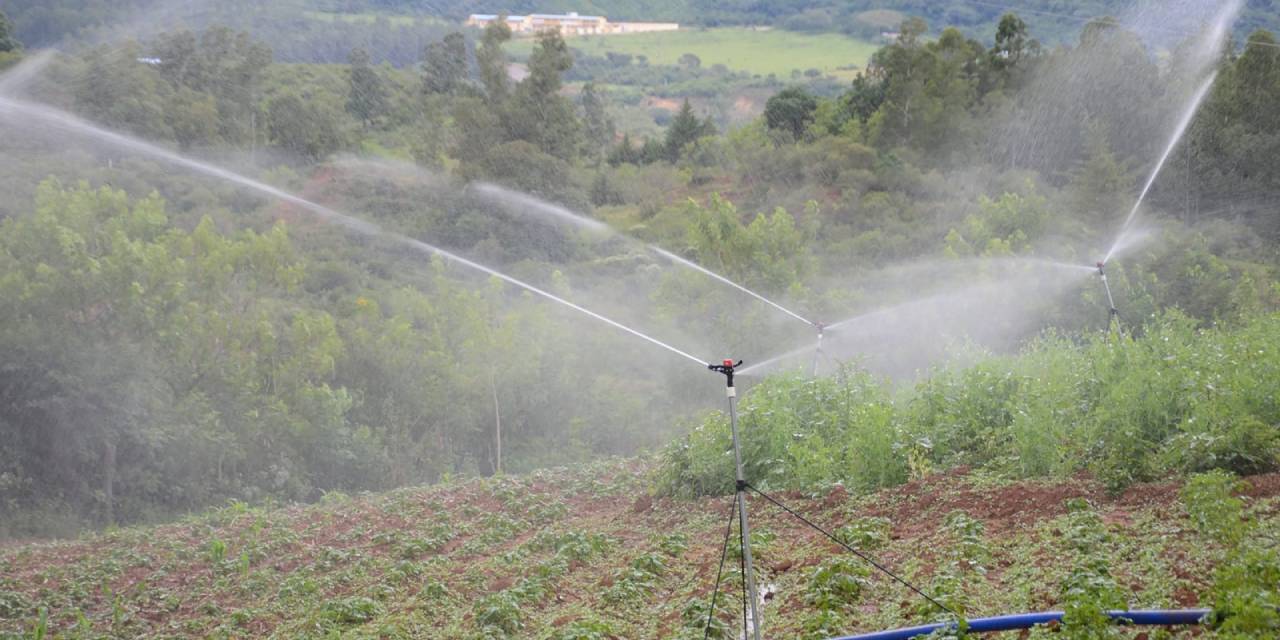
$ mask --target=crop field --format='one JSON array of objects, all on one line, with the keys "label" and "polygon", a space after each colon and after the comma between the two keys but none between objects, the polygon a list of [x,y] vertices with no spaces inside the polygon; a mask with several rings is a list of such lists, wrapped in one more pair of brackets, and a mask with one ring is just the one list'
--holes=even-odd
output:
[{"label": "crop field", "polygon": [[[330,494],[317,506],[262,509],[238,503],[167,526],[118,530],[77,540],[0,548],[0,637],[153,637],[536,638],[701,638],[720,557],[730,497],[683,500],[650,497],[646,490],[651,463],[616,459],[569,471],[554,471],[357,496]],[[1202,527],[1206,508],[1219,516],[1221,495],[1186,490],[1180,483],[1141,484],[1114,495],[1092,480],[1014,482],[960,469],[859,498],[839,487],[817,495],[779,494],[794,509],[971,616],[1061,607],[1063,585],[1088,573],[1134,608],[1207,606],[1216,564],[1228,553],[1226,540],[1264,538],[1280,524],[1280,475],[1253,476],[1240,492],[1238,517],[1256,523],[1228,537]],[[772,591],[763,615],[774,637],[820,638],[936,620],[939,611],[763,500],[751,499],[756,567]],[[731,545],[713,637],[730,637],[740,604],[738,561]]]},{"label": "crop field", "polygon": [[[837,34],[806,34],[775,29],[769,30],[746,28],[712,28],[623,35],[574,37],[567,40],[569,46],[595,56],[602,56],[609,52],[646,56],[650,64],[674,65],[684,53],[692,53],[700,59],[703,67],[722,64],[734,71],[744,71],[764,76],[774,74],[783,79],[789,78],[793,71],[816,69],[823,74],[848,79],[864,66],[879,45]],[[513,42],[509,47],[512,52],[524,56],[532,49],[533,41],[525,39]]]}]

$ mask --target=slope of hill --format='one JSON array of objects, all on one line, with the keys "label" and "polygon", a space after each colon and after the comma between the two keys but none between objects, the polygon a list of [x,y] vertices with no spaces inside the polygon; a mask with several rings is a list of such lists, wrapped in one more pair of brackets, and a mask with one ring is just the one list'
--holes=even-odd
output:
[{"label": "slope of hill", "polygon": [[[625,459],[585,467],[354,497],[331,495],[319,505],[270,509],[236,504],[168,526],[125,529],[72,541],[11,546],[0,550],[0,637],[291,637],[472,638],[480,637],[587,638],[700,637],[718,567],[730,497],[678,502],[646,494],[648,463]],[[1226,556],[1225,538],[1195,519],[1210,502],[1174,483],[1138,485],[1115,497],[1084,476],[1061,482],[1011,482],[960,469],[859,499],[837,488],[823,496],[784,495],[778,498],[970,616],[1060,608],[1065,586],[1089,576],[1133,608],[1208,606],[1216,564]],[[752,499],[753,537],[759,569],[770,588],[765,614],[771,637],[819,637],[933,621],[939,611],[760,499]],[[1280,523],[1280,474],[1250,477],[1243,511],[1258,523],[1245,538],[1266,540]],[[722,588],[716,637],[731,637],[738,605],[738,572],[731,569]]]},{"label": "slope of hill", "polygon": [[[1016,12],[1029,24],[1032,35],[1046,43],[1073,42],[1084,24],[1095,17],[1124,14],[1136,3],[1117,0],[1088,0],[1066,3],[1049,0],[950,0],[943,2],[920,0],[852,0],[790,0],[774,2],[751,0],[687,0],[675,3],[650,0],[365,0],[273,0],[269,3],[232,0],[202,5],[194,12],[156,0],[8,0],[2,8],[14,22],[18,36],[31,46],[47,46],[118,24],[177,20],[187,24],[225,23],[262,28],[287,41],[285,51],[298,49],[297,37],[291,37],[287,29],[314,31],[334,21],[331,12],[406,20],[397,28],[412,24],[412,17],[435,17],[458,23],[472,13],[506,12],[511,14],[573,12],[604,15],[614,20],[677,21],[689,26],[771,26],[806,32],[840,32],[867,38],[895,28],[903,15],[923,17],[937,31],[951,25],[985,41],[992,39],[999,16],[1008,11]],[[1235,28],[1240,42],[1256,28],[1280,30],[1280,0],[1249,0]],[[325,29],[325,35],[332,40],[336,33]],[[302,38],[314,47],[320,41]]]}]

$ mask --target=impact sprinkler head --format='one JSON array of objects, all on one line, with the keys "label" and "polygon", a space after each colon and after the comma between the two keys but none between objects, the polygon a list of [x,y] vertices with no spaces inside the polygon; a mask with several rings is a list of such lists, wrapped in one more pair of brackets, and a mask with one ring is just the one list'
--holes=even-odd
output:
[{"label": "impact sprinkler head", "polygon": [[721,373],[725,375],[727,379],[727,386],[731,387],[735,386],[733,381],[735,369],[744,363],[740,360],[735,363],[733,359],[724,359],[721,364],[707,364],[709,370]]},{"label": "impact sprinkler head", "polygon": [[816,328],[819,338],[824,334],[826,326],[825,323],[819,321],[815,321],[811,324]]},{"label": "impact sprinkler head", "polygon": [[1105,263],[1106,262],[1100,261],[1096,263],[1096,267],[1099,275],[1105,275],[1104,271]]}]

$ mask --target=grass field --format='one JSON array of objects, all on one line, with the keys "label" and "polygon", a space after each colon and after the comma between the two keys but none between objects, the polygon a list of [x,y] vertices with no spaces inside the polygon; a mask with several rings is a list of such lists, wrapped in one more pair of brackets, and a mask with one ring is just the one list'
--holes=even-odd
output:
[{"label": "grass field", "polygon": [[[623,35],[573,37],[568,40],[569,46],[600,57],[608,52],[647,56],[650,64],[675,65],[682,54],[691,53],[699,57],[703,66],[723,64],[733,70],[765,75],[772,73],[783,79],[789,78],[793,70],[803,71],[814,68],[826,74],[850,80],[855,72],[850,66],[863,67],[880,45],[836,34],[806,34],[781,30],[758,30],[747,28],[717,28]],[[526,55],[534,45],[529,39],[510,43],[509,48],[515,55]]]}]

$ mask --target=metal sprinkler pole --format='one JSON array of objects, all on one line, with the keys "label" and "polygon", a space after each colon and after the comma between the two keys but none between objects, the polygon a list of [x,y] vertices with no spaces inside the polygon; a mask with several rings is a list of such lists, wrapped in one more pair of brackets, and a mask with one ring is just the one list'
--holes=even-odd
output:
[{"label": "metal sprinkler pole", "polygon": [[746,497],[747,484],[744,476],[737,424],[736,401],[736,389],[734,385],[734,368],[741,366],[742,361],[735,362],[730,359],[726,359],[719,365],[708,364],[709,369],[724,374],[726,378],[726,390],[729,407],[732,440],[736,469],[736,489],[740,530],[743,539],[742,548],[745,574],[744,578],[749,595],[750,619],[753,640],[762,640],[762,621],[757,604],[759,594],[756,589],[750,543],[750,535]]},{"label": "metal sprinkler pole", "polygon": [[1118,326],[1118,320],[1119,312],[1115,305],[1111,290],[1109,286],[1108,280],[1104,270],[1105,262],[1098,262],[1096,266],[1107,297],[1109,308],[1109,328],[1114,321]]},{"label": "metal sprinkler pole", "polygon": [[812,324],[817,330],[817,339],[816,343],[811,377],[817,377],[820,360],[822,353],[822,348],[825,326],[822,322],[816,322]]}]

